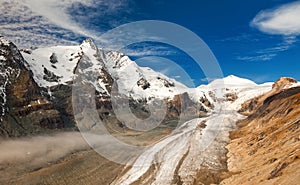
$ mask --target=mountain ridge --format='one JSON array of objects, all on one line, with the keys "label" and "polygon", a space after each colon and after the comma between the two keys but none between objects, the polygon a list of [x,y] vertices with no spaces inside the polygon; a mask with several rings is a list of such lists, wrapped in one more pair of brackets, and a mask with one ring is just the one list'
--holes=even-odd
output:
[{"label": "mountain ridge", "polygon": [[[182,111],[186,117],[204,115],[222,108],[218,105],[222,101],[233,101],[237,98],[236,94],[243,89],[257,87],[264,87],[268,88],[271,84],[264,84],[258,85],[251,81],[231,75],[222,79],[217,79],[206,85],[202,85],[196,88],[189,88],[173,79],[170,78],[149,68],[139,66],[127,56],[117,51],[110,51],[105,53],[103,49],[96,46],[91,39],[87,39],[78,46],[57,46],[22,50],[21,53],[24,58],[21,62],[29,71],[35,83],[37,84],[36,91],[40,91],[45,100],[53,104],[56,110],[60,116],[59,121],[62,128],[75,128],[76,124],[73,116],[72,103],[72,84],[75,78],[83,77],[82,82],[91,84],[95,89],[97,96],[96,105],[101,118],[109,120],[114,115],[110,97],[112,92],[117,92],[124,96],[117,101],[123,102],[123,100],[128,99],[139,114],[147,117],[149,110],[145,109],[145,104],[150,104],[154,99],[159,99],[167,102],[168,106],[167,115],[167,119],[179,119]],[[253,96],[245,96],[244,99],[249,99]],[[181,104],[186,106],[183,111]],[[255,96],[263,92],[258,92]],[[187,96],[182,96],[185,92]],[[11,43],[6,40],[5,43]]]}]

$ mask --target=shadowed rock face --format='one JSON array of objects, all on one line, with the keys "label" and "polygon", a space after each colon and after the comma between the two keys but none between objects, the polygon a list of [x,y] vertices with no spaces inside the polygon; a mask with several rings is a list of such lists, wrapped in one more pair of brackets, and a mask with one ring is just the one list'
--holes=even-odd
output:
[{"label": "shadowed rock face", "polygon": [[295,185],[300,182],[300,140],[299,136],[300,132],[300,87],[285,89],[291,82],[296,83],[294,79],[281,78],[273,85],[273,89],[269,96],[262,96],[251,101],[254,106],[249,106],[251,114],[246,119],[241,121],[237,125],[241,128],[229,134],[232,140],[228,147],[229,151],[228,158],[229,156],[228,165],[229,169],[234,175],[222,182],[222,184],[284,184]]},{"label": "shadowed rock face", "polygon": [[192,101],[189,96],[188,93],[182,93],[184,94],[175,95],[173,99],[168,102],[168,113],[167,115],[170,119],[171,117],[178,118],[179,118],[180,115],[187,118],[192,117],[200,117],[206,114],[207,112],[207,111],[203,106]]}]

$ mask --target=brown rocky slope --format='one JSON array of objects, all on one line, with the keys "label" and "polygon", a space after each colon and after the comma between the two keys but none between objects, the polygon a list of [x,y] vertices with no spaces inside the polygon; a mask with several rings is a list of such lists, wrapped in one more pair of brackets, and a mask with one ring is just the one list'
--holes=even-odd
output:
[{"label": "brown rocky slope", "polygon": [[252,101],[252,106],[248,106],[248,111],[245,106],[242,111],[249,115],[246,119],[236,123],[240,128],[230,133],[231,142],[227,147],[229,151],[228,156],[228,166],[229,170],[233,175],[220,184],[268,184],[272,185],[276,184],[293,185],[299,184],[300,180],[300,103],[300,87],[286,88],[295,81],[286,78],[282,78],[273,85],[272,91],[262,96],[249,101],[248,104]]}]

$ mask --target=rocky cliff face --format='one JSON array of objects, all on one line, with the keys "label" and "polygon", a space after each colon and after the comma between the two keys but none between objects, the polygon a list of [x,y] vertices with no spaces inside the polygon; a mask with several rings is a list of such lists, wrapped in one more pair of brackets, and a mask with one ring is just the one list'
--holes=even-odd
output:
[{"label": "rocky cliff face", "polygon": [[42,130],[49,129],[63,128],[64,126],[60,113],[53,107],[53,103],[49,101],[41,94],[41,90],[33,79],[31,72],[25,68],[26,63],[16,46],[12,43],[3,38],[0,38],[0,48],[1,64],[0,71],[1,80],[0,78],[1,92],[1,114],[0,135],[8,137],[11,136],[18,136],[41,132]]},{"label": "rocky cliff face", "polygon": [[[247,111],[248,117],[237,124],[240,128],[230,133],[231,141],[228,147],[228,167],[233,175],[228,179],[224,180],[221,184],[282,184],[297,185],[300,181],[300,149],[300,140],[299,136],[300,130],[300,87],[287,88],[293,83],[297,83],[294,79],[286,78],[281,78],[273,85],[273,89],[268,93],[252,100],[243,105],[243,112]],[[247,104],[250,110],[246,110]]]}]

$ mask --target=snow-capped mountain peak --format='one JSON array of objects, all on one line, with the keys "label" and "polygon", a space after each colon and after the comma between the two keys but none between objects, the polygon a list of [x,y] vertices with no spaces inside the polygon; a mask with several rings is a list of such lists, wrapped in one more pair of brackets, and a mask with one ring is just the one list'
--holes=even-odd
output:
[{"label": "snow-capped mountain peak", "polygon": [[240,106],[243,102],[256,96],[258,96],[270,90],[272,85],[272,84],[268,83],[259,85],[250,80],[242,78],[232,75],[226,77],[218,79],[213,80],[213,81],[206,85],[201,85],[194,89],[190,89],[189,93],[191,97],[194,101],[199,101],[204,104],[207,110],[238,110]]},{"label": "snow-capped mountain peak", "polygon": [[238,77],[233,75],[230,75],[221,79],[217,79],[212,81],[210,84],[212,86],[217,86],[221,85],[228,86],[243,86],[248,85],[250,86],[257,85],[257,84],[250,80],[243,78]]},{"label": "snow-capped mountain peak", "polygon": [[136,63],[129,59],[130,58],[123,53],[116,51],[110,51],[106,53],[106,66],[111,69],[119,68],[123,68],[129,65],[132,65],[134,69],[138,67]]},{"label": "snow-capped mountain peak", "polygon": [[124,94],[129,94],[134,98],[153,98],[153,97],[162,99],[167,98],[173,98],[174,95],[189,91],[188,88],[184,85],[180,83],[175,80],[168,77],[147,67],[141,67],[139,66],[127,56],[122,53],[115,51],[111,51],[106,54],[106,65],[108,70],[118,84],[119,91]]},{"label": "snow-capped mountain peak", "polygon": [[93,39],[88,38],[86,39],[82,42],[80,46],[81,46],[82,49],[85,49],[83,48],[90,50],[88,49],[97,50],[98,48],[92,40]]}]

